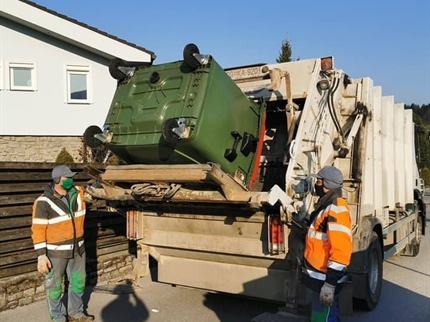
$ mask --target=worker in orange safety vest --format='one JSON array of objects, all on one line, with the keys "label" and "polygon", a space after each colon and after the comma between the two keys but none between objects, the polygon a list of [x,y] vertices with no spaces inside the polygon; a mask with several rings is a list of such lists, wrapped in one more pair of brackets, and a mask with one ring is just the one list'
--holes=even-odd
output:
[{"label": "worker in orange safety vest", "polygon": [[[84,240],[84,223],[86,211],[83,187],[75,186],[73,179],[76,173],[71,171],[69,167],[62,165],[57,165],[52,171],[52,183],[48,185],[42,195],[37,198],[33,205],[32,226],[31,226],[34,248],[38,257],[37,267],[39,272],[45,276],[46,297],[51,321],[56,322],[86,322],[95,320],[92,316],[87,316],[84,312],[84,307],[82,299],[86,283],[86,258]],[[66,274],[69,282],[67,297],[68,301],[67,310],[63,302],[63,279]]]},{"label": "worker in orange safety vest", "polygon": [[311,322],[325,321],[339,321],[338,314],[338,294],[347,278],[347,266],[349,265],[352,251],[351,221],[349,208],[346,200],[342,198],[342,190],[343,176],[341,171],[333,166],[326,166],[316,175],[315,192],[319,198],[308,220],[309,227],[305,241],[304,261],[302,269],[302,283],[311,290],[313,294],[312,301]]}]

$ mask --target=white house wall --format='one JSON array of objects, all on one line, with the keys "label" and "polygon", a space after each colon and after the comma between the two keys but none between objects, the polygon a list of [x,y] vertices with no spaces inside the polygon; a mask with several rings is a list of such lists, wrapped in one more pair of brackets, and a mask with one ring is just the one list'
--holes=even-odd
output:
[{"label": "white house wall", "polygon": [[[110,75],[108,69],[109,60],[26,27],[1,17],[0,19],[0,135],[69,136],[81,135],[88,126],[94,124],[102,126],[107,113],[116,87],[116,81]],[[90,70],[90,82],[89,87],[92,97],[91,104],[67,104],[66,65],[75,65],[88,66]],[[10,91],[9,63],[33,63],[36,67],[37,87],[35,91]]]},{"label": "white house wall", "polygon": [[48,32],[52,37],[61,39],[78,47],[86,49],[99,55],[110,59],[118,57],[131,61],[151,61],[151,54],[133,46],[124,45],[122,42],[106,36],[101,36],[100,33],[90,28],[86,28],[78,23],[74,23],[55,14],[36,8],[35,4],[31,5],[19,0],[0,0],[0,14],[10,20],[15,21],[32,29],[40,31],[44,33]]}]

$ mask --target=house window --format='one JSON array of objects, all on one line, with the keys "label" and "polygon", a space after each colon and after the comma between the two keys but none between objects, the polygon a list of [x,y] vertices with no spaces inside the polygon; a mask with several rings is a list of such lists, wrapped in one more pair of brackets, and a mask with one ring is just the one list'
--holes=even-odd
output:
[{"label": "house window", "polygon": [[34,91],[37,89],[36,78],[36,71],[35,64],[13,63],[9,63],[10,79],[10,90],[23,91]]},{"label": "house window", "polygon": [[67,66],[66,70],[67,78],[67,103],[91,103],[91,90],[90,71],[90,67],[86,66]]}]

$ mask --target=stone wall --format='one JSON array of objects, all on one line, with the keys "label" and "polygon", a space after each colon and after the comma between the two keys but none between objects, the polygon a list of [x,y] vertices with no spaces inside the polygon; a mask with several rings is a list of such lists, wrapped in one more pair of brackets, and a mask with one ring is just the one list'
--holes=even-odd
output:
[{"label": "stone wall", "polygon": [[[33,272],[0,279],[0,311],[11,309],[45,299],[45,291],[44,278],[39,272]],[[92,286],[104,284],[110,281],[118,279],[131,278],[132,270],[132,265],[134,256],[129,254],[110,256],[104,255],[96,260],[87,258],[87,285]]]},{"label": "stone wall", "polygon": [[0,161],[9,162],[55,162],[56,158],[64,147],[74,159],[75,163],[82,163],[82,150],[83,148],[82,137],[60,137],[56,136],[48,137],[20,136],[0,136]]}]

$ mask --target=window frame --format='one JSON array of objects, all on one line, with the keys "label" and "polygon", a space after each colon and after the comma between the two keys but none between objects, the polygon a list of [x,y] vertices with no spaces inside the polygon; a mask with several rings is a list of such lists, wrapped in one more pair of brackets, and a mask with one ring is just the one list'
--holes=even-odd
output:
[{"label": "window frame", "polygon": [[[66,83],[66,104],[92,104],[92,85],[91,66],[87,65],[66,65],[65,69]],[[86,83],[87,99],[72,99],[71,82],[71,74],[86,75]]]},{"label": "window frame", "polygon": [[[23,63],[9,62],[8,66],[9,68],[9,86],[11,91],[37,91],[37,67],[35,63]],[[14,73],[13,69],[16,68],[28,69],[30,70],[31,80],[31,86],[23,86],[15,85],[14,83],[15,79],[14,77]]]}]

